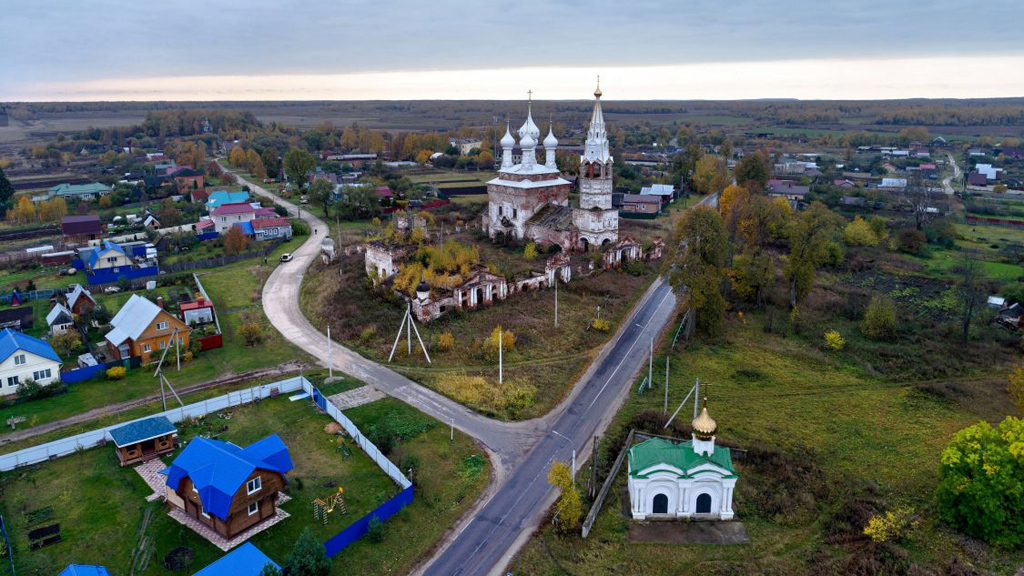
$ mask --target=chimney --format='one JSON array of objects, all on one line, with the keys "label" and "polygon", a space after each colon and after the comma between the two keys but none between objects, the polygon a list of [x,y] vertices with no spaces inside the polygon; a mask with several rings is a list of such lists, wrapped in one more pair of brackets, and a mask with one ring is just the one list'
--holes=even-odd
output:
[{"label": "chimney", "polygon": [[163,297],[158,295],[156,304],[162,309],[164,308],[164,304]]}]

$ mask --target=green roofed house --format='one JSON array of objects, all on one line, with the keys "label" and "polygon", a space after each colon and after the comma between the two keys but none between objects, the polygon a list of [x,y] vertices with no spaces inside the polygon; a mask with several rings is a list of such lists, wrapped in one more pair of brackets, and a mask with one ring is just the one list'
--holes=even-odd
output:
[{"label": "green roofed house", "polygon": [[663,438],[653,438],[632,447],[628,453],[628,487],[633,518],[639,520],[663,518],[681,518],[719,520],[731,520],[735,514],[732,508],[733,491],[738,477],[733,465],[729,448],[715,447],[716,423],[708,413],[706,404],[697,418],[693,420],[693,436],[691,440],[677,443]]},{"label": "green roofed house", "polygon": [[58,196],[67,199],[72,198],[82,200],[90,200],[94,198],[108,194],[112,191],[112,187],[104,185],[100,183],[76,184],[63,183],[50,188],[49,192],[51,196]]},{"label": "green roofed house", "polygon": [[113,429],[108,432],[116,447],[117,454],[122,466],[147,461],[174,450],[176,430],[175,426],[165,416],[156,416],[135,421]]}]

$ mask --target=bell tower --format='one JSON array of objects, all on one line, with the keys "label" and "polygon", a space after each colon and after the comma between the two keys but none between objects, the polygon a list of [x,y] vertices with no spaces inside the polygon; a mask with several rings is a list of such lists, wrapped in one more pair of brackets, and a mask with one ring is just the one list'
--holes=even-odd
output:
[{"label": "bell tower", "polygon": [[579,249],[584,250],[617,242],[618,238],[618,212],[613,206],[612,198],[613,186],[612,170],[614,161],[610,154],[608,138],[600,100],[602,94],[599,83],[594,93],[595,100],[590,124],[584,146],[584,152],[580,158],[579,185],[580,193],[579,208],[574,211],[573,220],[580,233]]}]

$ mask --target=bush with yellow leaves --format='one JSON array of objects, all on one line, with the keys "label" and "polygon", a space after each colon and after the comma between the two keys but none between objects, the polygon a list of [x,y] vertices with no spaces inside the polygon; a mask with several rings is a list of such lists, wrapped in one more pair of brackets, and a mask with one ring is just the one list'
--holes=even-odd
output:
[{"label": "bush with yellow leaves", "polygon": [[837,330],[832,329],[827,331],[824,335],[826,347],[834,351],[841,351],[845,346],[845,340]]},{"label": "bush with yellow leaves", "polygon": [[916,527],[918,522],[915,518],[912,509],[899,508],[895,510],[887,511],[883,514],[874,515],[869,520],[868,524],[864,529],[864,534],[871,538],[874,542],[881,543],[901,540],[905,538],[912,529]]},{"label": "bush with yellow leaves", "polygon": [[454,337],[451,332],[445,332],[440,335],[439,340],[439,346],[440,350],[445,351],[449,351],[453,350],[455,345],[455,341]]}]

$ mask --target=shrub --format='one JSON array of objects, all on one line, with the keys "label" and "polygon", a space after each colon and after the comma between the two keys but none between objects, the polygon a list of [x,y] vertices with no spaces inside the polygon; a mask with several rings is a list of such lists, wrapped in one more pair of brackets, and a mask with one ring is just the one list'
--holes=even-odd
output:
[{"label": "shrub", "polygon": [[241,334],[247,346],[250,347],[254,346],[263,342],[265,334],[262,327],[259,322],[249,319],[243,322],[241,329]]},{"label": "shrub", "polygon": [[536,258],[538,253],[537,248],[535,243],[531,242],[526,245],[524,252],[524,258],[531,260]]},{"label": "shrub", "polygon": [[630,260],[623,266],[623,270],[630,275],[638,277],[643,275],[647,272],[647,268],[643,262],[639,260]]},{"label": "shrub", "polygon": [[905,229],[900,231],[897,237],[897,246],[899,251],[914,255],[921,255],[927,242],[927,237],[923,232],[913,229]]},{"label": "shrub", "polygon": [[610,328],[610,324],[607,320],[596,318],[591,321],[591,328],[597,331],[602,332],[608,332]]},{"label": "shrub", "polygon": [[383,541],[384,537],[384,526],[376,514],[369,521],[367,532],[367,536],[370,542],[375,543],[379,543]]},{"label": "shrub", "polygon": [[409,453],[403,456],[400,461],[399,466],[400,470],[413,477],[420,468],[420,461],[417,455]]},{"label": "shrub", "polygon": [[296,541],[291,553],[287,557],[283,566],[285,573],[291,576],[328,576],[331,569],[331,560],[327,557],[325,547],[314,535],[308,526]]},{"label": "shrub", "polygon": [[183,361],[186,363],[190,363],[193,361],[194,357],[191,351],[186,351],[183,356]]},{"label": "shrub", "polygon": [[506,353],[515,349],[516,340],[515,335],[512,331],[504,330],[500,325],[495,327],[491,334],[485,342],[485,353],[489,359],[497,360],[498,354],[499,340],[503,352]]},{"label": "shrub", "polygon": [[913,516],[912,510],[900,508],[899,509],[887,511],[883,514],[878,514],[871,517],[863,531],[872,541],[879,543],[902,540],[906,537],[908,532],[917,525],[917,521]]},{"label": "shrub", "polygon": [[895,304],[891,299],[883,296],[875,296],[870,302],[860,326],[861,331],[868,337],[875,340],[889,340],[895,336],[897,319]]},{"label": "shrub", "polygon": [[886,219],[876,215],[870,218],[868,222],[871,229],[877,239],[880,240],[884,239],[887,235]]},{"label": "shrub", "polygon": [[375,325],[370,325],[363,329],[360,334],[359,339],[364,345],[374,338],[377,332]]},{"label": "shrub", "polygon": [[532,406],[535,400],[536,388],[528,383],[507,377],[502,387],[490,382],[480,376],[470,376],[465,374],[449,373],[442,376],[437,383],[438,391],[462,403],[493,414],[503,413],[513,417],[519,416],[523,411]]},{"label": "shrub", "polygon": [[548,476],[548,483],[559,490],[560,496],[555,505],[556,512],[558,519],[558,531],[566,534],[576,529],[582,517],[582,504],[579,490],[572,481],[572,472],[567,464],[556,461],[551,466]]},{"label": "shrub", "polygon": [[398,441],[397,434],[391,426],[389,420],[382,420],[370,427],[366,435],[369,440],[383,453],[387,455],[391,453]]},{"label": "shrub", "polygon": [[59,356],[64,357],[75,355],[84,349],[80,336],[74,329],[54,336],[49,342]]},{"label": "shrub", "polygon": [[455,340],[451,332],[443,332],[439,338],[439,348],[443,351],[449,351],[454,349],[455,344]]},{"label": "shrub", "polygon": [[202,347],[201,343],[197,340],[190,340],[188,348],[188,352],[192,354],[193,359],[199,356],[200,352],[202,351]]},{"label": "shrub", "polygon": [[119,380],[123,379],[126,375],[126,369],[121,366],[116,366],[108,369],[105,373],[108,380]]},{"label": "shrub", "polygon": [[842,235],[844,243],[849,246],[875,246],[879,240],[869,223],[857,215],[854,220],[846,225]]},{"label": "shrub", "polygon": [[839,351],[843,349],[845,345],[845,341],[841,334],[836,330],[833,329],[826,332],[824,335],[826,345],[830,350]]},{"label": "shrub", "polygon": [[1024,499],[1020,497],[1024,490],[1024,460],[1021,456],[1021,448],[1024,444],[1024,420],[1008,417],[995,429],[985,420],[957,432],[942,453],[940,460],[940,480],[935,496],[938,513],[943,520],[970,536],[982,539],[992,544],[1008,547],[1019,547],[1024,544]]}]

